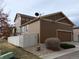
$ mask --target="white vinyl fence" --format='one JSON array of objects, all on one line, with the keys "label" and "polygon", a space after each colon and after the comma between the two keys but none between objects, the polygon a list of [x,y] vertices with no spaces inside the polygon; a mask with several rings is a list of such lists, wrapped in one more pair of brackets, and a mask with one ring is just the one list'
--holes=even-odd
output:
[{"label": "white vinyl fence", "polygon": [[15,36],[8,37],[8,42],[17,46],[25,48],[26,47],[28,47],[36,45],[38,40],[38,34],[30,33],[31,34],[26,34]]}]

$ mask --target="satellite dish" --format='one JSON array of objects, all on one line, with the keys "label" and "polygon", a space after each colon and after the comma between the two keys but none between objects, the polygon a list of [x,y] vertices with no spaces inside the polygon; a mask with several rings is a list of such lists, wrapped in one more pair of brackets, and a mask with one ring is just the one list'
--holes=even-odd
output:
[{"label": "satellite dish", "polygon": [[39,16],[39,13],[37,12],[36,11],[35,16]]}]

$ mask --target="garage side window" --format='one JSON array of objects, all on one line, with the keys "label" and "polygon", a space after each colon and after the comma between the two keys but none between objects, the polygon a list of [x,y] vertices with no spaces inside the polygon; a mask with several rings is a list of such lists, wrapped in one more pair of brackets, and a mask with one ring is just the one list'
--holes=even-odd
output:
[{"label": "garage side window", "polygon": [[22,26],[21,30],[22,28],[22,33],[24,33],[28,31],[28,30],[27,26]]}]

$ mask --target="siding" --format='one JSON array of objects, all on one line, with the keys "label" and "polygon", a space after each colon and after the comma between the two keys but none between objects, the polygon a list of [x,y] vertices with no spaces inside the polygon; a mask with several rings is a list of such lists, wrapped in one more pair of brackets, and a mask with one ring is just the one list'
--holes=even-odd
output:
[{"label": "siding", "polygon": [[41,19],[41,23],[40,27],[41,27],[40,33],[40,37],[42,44],[47,38],[52,37],[57,37],[56,30],[59,29],[72,31],[72,27],[70,26],[65,25],[53,22],[49,22],[42,20]]}]

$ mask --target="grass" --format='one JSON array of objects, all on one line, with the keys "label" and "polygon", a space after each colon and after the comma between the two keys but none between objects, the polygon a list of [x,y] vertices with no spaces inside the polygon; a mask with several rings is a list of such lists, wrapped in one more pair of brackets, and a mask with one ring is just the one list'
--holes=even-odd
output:
[{"label": "grass", "polygon": [[8,52],[14,52],[15,56],[19,59],[40,59],[40,58],[28,52],[27,52],[21,48],[19,48],[10,44],[7,42],[0,42],[0,49],[2,53],[2,54]]}]

